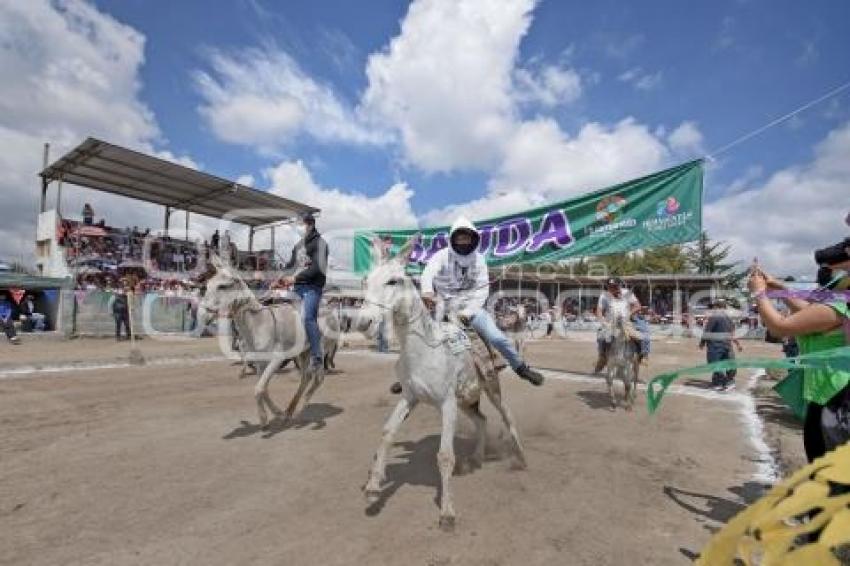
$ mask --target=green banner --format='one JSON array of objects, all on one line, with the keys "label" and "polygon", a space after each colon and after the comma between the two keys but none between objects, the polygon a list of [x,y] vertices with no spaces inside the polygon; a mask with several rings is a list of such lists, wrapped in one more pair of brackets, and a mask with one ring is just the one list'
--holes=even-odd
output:
[{"label": "green banner", "polygon": [[[743,368],[774,369],[784,369],[795,371],[805,369],[825,369],[833,371],[850,371],[850,347],[841,347],[790,358],[771,358],[731,359],[660,374],[652,379],[647,385],[647,405],[650,415],[656,412],[666,391],[675,380],[688,375],[709,374],[718,371]],[[799,405],[802,401],[802,391],[791,391],[779,387],[778,392],[796,413],[800,410]],[[792,384],[785,384],[790,389]]]},{"label": "green banner", "polygon": [[[549,262],[567,258],[610,254],[696,240],[701,233],[703,176],[702,160],[698,160],[562,202],[510,215],[474,222],[481,233],[479,251],[485,254],[489,266],[497,266],[509,264]],[[448,226],[410,230],[373,230],[356,232],[354,242],[354,270],[361,274],[369,271],[372,265],[373,242],[379,241],[389,256],[412,237],[418,237],[409,260],[414,271],[423,266],[434,253],[448,245]]]}]

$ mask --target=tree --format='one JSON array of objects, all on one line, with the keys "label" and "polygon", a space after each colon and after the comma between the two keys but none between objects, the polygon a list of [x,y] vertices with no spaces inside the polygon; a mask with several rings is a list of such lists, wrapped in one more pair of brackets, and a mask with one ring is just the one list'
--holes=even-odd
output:
[{"label": "tree", "polygon": [[732,247],[724,242],[712,242],[706,231],[702,231],[698,240],[685,251],[688,266],[695,272],[699,274],[729,276],[733,275],[736,267],[736,262],[726,262]]},{"label": "tree", "polygon": [[687,257],[682,246],[673,244],[645,250],[642,255],[639,262],[638,269],[638,273],[647,273],[668,274],[683,273],[687,270],[688,264]]}]

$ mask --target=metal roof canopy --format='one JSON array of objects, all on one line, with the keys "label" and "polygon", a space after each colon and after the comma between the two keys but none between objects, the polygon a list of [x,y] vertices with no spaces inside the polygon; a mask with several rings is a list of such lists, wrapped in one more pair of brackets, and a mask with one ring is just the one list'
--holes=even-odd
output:
[{"label": "metal roof canopy", "polygon": [[233,221],[254,228],[309,213],[318,213],[319,209],[291,200],[253,189],[244,185],[168,161],[89,137],[77,147],[39,173],[43,183],[43,200],[48,182],[59,181],[203,215],[218,218],[224,217],[239,209],[266,209],[268,213],[235,217]]}]

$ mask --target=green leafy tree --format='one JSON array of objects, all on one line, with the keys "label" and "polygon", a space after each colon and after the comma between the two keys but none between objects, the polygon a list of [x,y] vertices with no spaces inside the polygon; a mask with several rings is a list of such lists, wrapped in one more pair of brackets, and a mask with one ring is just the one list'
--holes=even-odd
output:
[{"label": "green leafy tree", "polygon": [[727,261],[732,247],[724,242],[710,240],[707,232],[703,231],[698,240],[685,251],[688,266],[698,274],[732,276],[737,263]]}]

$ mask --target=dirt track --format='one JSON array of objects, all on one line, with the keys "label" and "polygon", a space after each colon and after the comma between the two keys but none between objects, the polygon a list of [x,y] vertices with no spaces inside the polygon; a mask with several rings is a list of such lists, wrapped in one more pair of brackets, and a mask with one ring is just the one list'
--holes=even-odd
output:
[{"label": "dirt track", "polygon": [[[740,405],[731,398],[707,399],[701,392],[668,396],[659,416],[648,417],[641,397],[635,413],[609,413],[603,382],[550,380],[542,389],[533,388],[504,372],[503,380],[528,450],[529,471],[511,471],[508,457],[495,459],[473,474],[454,478],[459,523],[453,535],[436,528],[438,414],[427,406],[418,408],[403,427],[389,463],[386,495],[379,505],[368,508],[360,490],[393,399],[386,391],[391,379],[392,358],[363,352],[338,355],[339,374],[331,374],[300,422],[285,430],[258,431],[251,379],[236,380],[237,370],[227,362],[63,373],[0,381],[0,420],[4,434],[0,452],[0,564],[341,564],[505,565],[558,564],[688,564],[719,521],[727,520],[754,491],[752,451],[740,418]],[[530,358],[540,363],[562,360],[563,342],[532,344]],[[293,373],[284,373],[272,385],[272,395],[280,401],[294,389]],[[494,455],[501,451],[496,417],[488,419]],[[459,454],[469,451],[468,442],[457,440]]]}]

